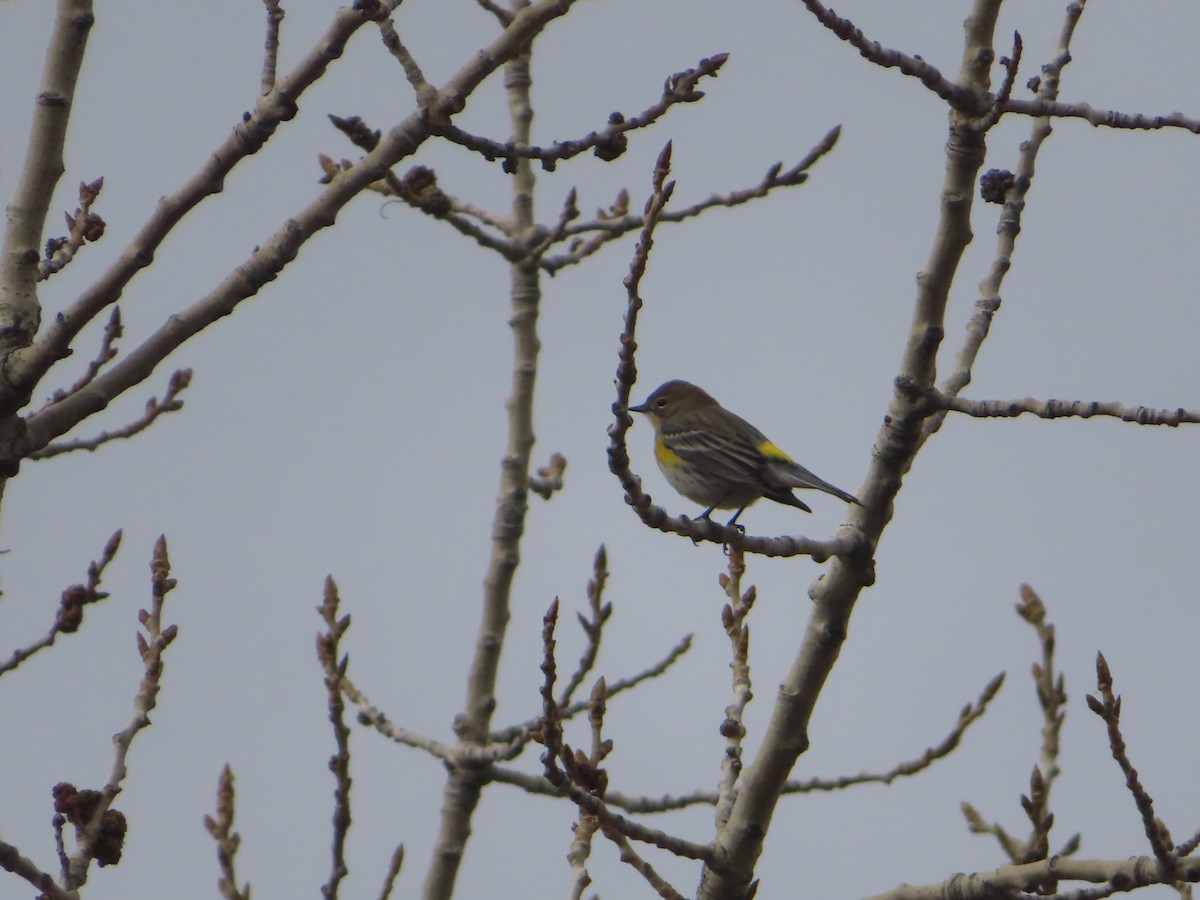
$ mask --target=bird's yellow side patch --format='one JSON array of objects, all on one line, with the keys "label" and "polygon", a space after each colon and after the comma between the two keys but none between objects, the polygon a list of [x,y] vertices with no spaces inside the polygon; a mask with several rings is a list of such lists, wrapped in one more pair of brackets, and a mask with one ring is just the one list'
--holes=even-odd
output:
[{"label": "bird's yellow side patch", "polygon": [[764,441],[758,445],[756,449],[765,457],[786,462],[793,462],[792,458],[784,451],[770,441]]},{"label": "bird's yellow side patch", "polygon": [[661,465],[673,465],[681,462],[681,457],[670,449],[662,438],[660,437],[655,440],[655,453],[656,461]]}]

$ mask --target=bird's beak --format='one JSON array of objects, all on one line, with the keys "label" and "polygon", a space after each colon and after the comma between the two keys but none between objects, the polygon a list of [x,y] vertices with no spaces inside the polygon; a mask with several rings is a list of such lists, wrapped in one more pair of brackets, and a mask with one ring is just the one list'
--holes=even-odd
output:
[{"label": "bird's beak", "polygon": [[629,407],[629,412],[636,412],[644,414],[647,412],[645,403],[634,406]]}]

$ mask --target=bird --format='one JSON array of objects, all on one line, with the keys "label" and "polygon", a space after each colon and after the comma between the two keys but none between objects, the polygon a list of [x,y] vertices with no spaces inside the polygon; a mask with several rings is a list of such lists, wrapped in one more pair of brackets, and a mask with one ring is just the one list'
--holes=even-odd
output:
[{"label": "bird", "polygon": [[855,496],[825,481],[799,464],[750,423],[725,408],[702,388],[682,380],[669,380],[660,386],[642,403],[628,409],[644,415],[655,429],[655,460],[671,487],[685,498],[706,507],[700,518],[707,519],[716,508],[737,510],[726,525],[733,526],[746,508],[762,497],[812,513],[811,508],[793,494],[793,489],[817,489],[851,504],[862,505]]}]

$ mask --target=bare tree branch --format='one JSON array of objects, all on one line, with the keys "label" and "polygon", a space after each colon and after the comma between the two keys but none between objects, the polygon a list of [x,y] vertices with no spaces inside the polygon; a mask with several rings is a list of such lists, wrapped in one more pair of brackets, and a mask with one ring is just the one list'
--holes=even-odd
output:
[{"label": "bare tree branch", "polygon": [[0,256],[0,352],[28,346],[39,328],[41,313],[35,285],[39,277],[39,251],[49,207],[55,188],[65,169],[63,150],[78,77],[94,16],[91,0],[59,0],[55,23],[48,46],[31,130],[24,157],[24,164],[8,210],[8,223]]},{"label": "bare tree branch", "polygon": [[[561,725],[554,696],[556,674],[554,630],[557,622],[558,604],[555,600],[544,618],[543,639],[544,650],[542,667],[545,677],[541,690],[543,701],[543,719],[533,738],[546,747],[541,757],[546,778],[558,792],[574,802],[581,812],[593,815],[603,828],[611,828],[631,839],[651,844],[683,858],[712,861],[712,847],[693,843],[659,830],[649,828],[613,812],[595,791],[598,774],[592,767],[583,764],[570,747],[563,743]],[[602,780],[606,789],[607,783],[606,775]],[[560,759],[566,768],[558,767]]]},{"label": "bare tree branch", "polygon": [[[839,655],[853,609],[863,587],[874,582],[873,549],[891,517],[897,492],[919,449],[922,421],[930,411],[897,389],[876,440],[865,484],[857,496],[864,505],[850,508],[850,522],[840,533],[862,548],[859,553],[835,556],[821,578],[808,589],[813,605],[797,654],[783,679],[757,754],[742,774],[739,791],[727,825],[715,836],[715,864],[704,867],[697,900],[719,900],[744,896],[753,883],[755,869],[775,808],[797,759],[809,746],[808,727],[817,699]],[[924,387],[933,385],[938,345],[944,332],[949,290],[972,234],[970,224],[975,179],[985,157],[984,135],[973,127],[970,115],[951,108],[939,218],[926,267],[919,275],[910,328],[898,375]],[[990,56],[1000,0],[975,0],[965,23],[965,36],[958,84],[965,95],[985,97],[990,86]],[[627,416],[619,400],[618,411]]]},{"label": "bare tree branch", "polygon": [[1150,116],[1142,114],[1098,109],[1085,102],[1070,103],[1039,99],[1009,99],[1003,105],[1004,112],[1040,118],[1077,118],[1086,120],[1095,127],[1107,127],[1116,129],[1155,130],[1166,128],[1178,128],[1200,135],[1200,119],[1185,116],[1180,113]]},{"label": "bare tree branch", "polygon": [[321,888],[322,896],[328,900],[337,900],[340,882],[348,872],[345,856],[345,844],[351,822],[349,730],[344,719],[343,685],[349,662],[348,655],[340,654],[340,641],[351,623],[349,615],[338,617],[340,600],[336,584],[331,576],[326,577],[323,602],[318,611],[325,625],[325,631],[318,634],[316,643],[318,659],[324,671],[328,712],[334,735],[336,750],[328,762],[335,779],[331,869],[328,880]]},{"label": "bare tree branch", "polygon": [[511,23],[513,16],[512,12],[489,0],[476,0],[477,4],[486,11],[494,15],[502,27],[506,27]]},{"label": "bare tree branch", "polygon": [[381,891],[379,900],[388,900],[391,894],[402,867],[405,853],[403,844],[397,846],[390,860],[383,888]]},{"label": "bare tree branch", "polygon": [[599,159],[610,161],[624,154],[628,141],[625,133],[653,124],[675,104],[695,102],[703,98],[704,93],[696,89],[696,84],[704,77],[715,76],[728,58],[728,53],[720,53],[699,61],[696,67],[673,74],[665,81],[661,99],[638,115],[629,118],[615,112],[602,132],[593,131],[579,139],[559,141],[546,148],[515,142],[500,143],[465,131],[452,125],[437,129],[436,133],[450,141],[480,154],[489,160],[503,159],[505,172],[514,172],[517,159],[539,160],[547,171],[553,171],[557,162],[569,159],[592,149]]},{"label": "bare tree branch", "polygon": [[[329,29],[293,70],[280,81],[269,95],[260,98],[247,119],[238,123],[227,138],[209,154],[200,170],[174,193],[164,197],[121,256],[68,307],[60,312],[33,344],[10,357],[6,374],[17,391],[31,391],[53,364],[69,354],[71,341],[101,310],[117,301],[133,277],[152,262],[157,248],[176,225],[204,199],[222,190],[225,177],[236,165],[262,147],[281,124],[296,115],[296,104],[307,88],[320,78],[333,60],[339,57],[351,36],[370,20],[362,13],[348,6],[339,8]],[[31,144],[28,158],[32,160],[51,151]],[[91,6],[80,0],[60,0],[66,6]]]},{"label": "bare tree branch", "polygon": [[[289,220],[209,294],[172,318],[123,360],[79,392],[30,418],[24,439],[25,455],[36,451],[89,416],[105,407],[113,398],[148,377],[158,363],[188,339],[234,309],[276,277],[295,258],[301,245],[318,231],[333,224],[338,211],[402,159],[412,154],[431,134],[426,116],[418,110],[388,132],[377,148],[352,169],[330,183],[316,200]],[[150,220],[123,259],[61,315],[34,346],[13,355],[10,372],[17,383],[32,385],[52,362],[61,357],[78,328],[114,299],[130,276],[150,261],[147,248],[157,244],[189,208],[220,187],[221,179],[233,164],[260,146],[270,134],[262,131],[266,123],[276,124],[285,112],[281,98],[296,96],[323,71],[327,58],[317,55],[320,63],[305,61],[259,104],[259,117],[252,116],[210,160],[206,167],[172,198],[159,204],[159,212]],[[522,9],[508,29],[480,51],[437,92],[439,115],[450,116],[461,108],[462,100],[492,71],[527,46],[529,39],[551,20],[567,13],[574,0],[541,0]],[[339,47],[359,25],[359,14],[345,7],[339,10],[332,35]]]},{"label": "bare tree branch", "polygon": [[588,582],[586,588],[590,617],[586,618],[581,614],[576,615],[587,641],[575,671],[570,677],[557,702],[559,710],[570,705],[575,692],[594,667],[601,643],[604,626],[612,615],[612,604],[602,602],[604,589],[608,576],[606,548],[601,544],[594,557],[592,578]]},{"label": "bare tree branch", "polygon": [[615,829],[611,828],[603,828],[603,834],[616,845],[620,852],[620,861],[634,868],[658,895],[666,900],[684,900],[684,896],[680,893],[668,882],[645,860],[638,854],[627,838]]},{"label": "bare tree branch", "polygon": [[[1050,119],[1040,119],[1032,124],[1030,137],[1021,144],[1018,165],[1011,184],[1004,193],[1003,204],[997,230],[997,242],[991,265],[980,285],[980,294],[965,331],[963,342],[956,355],[952,373],[942,382],[941,393],[955,397],[971,382],[971,371],[990,330],[990,324],[1001,303],[1000,289],[1011,266],[1025,206],[1025,199],[1034,178],[1038,153],[1052,131]],[[1071,59],[1070,44],[1087,0],[1067,4],[1064,22],[1060,29],[1052,61],[1043,66],[1037,89],[1039,99],[1053,100],[1057,98],[1062,72]],[[922,442],[939,430],[945,417],[945,411],[937,411],[924,422]]]},{"label": "bare tree branch", "polygon": [[[1128,892],[1147,885],[1171,883],[1163,879],[1159,861],[1153,857],[1136,857],[1113,861],[1054,857],[1021,865],[1008,865],[987,872],[955,875],[943,882],[923,886],[903,885],[892,890],[872,897],[866,900],[943,900],[949,896],[959,900],[993,900],[998,897],[1018,897],[1017,891],[1036,891],[1039,885],[1057,881],[1078,881],[1117,886],[1120,892]],[[1181,860],[1180,879],[1193,883],[1200,881],[1200,859]]]},{"label": "bare tree branch", "polygon": [[1048,400],[1029,398],[1018,400],[972,400],[936,392],[931,395],[934,403],[943,409],[979,418],[1012,418],[1028,413],[1043,419],[1109,417],[1141,425],[1161,425],[1176,427],[1182,424],[1200,424],[1200,410],[1177,409],[1154,409],[1142,406],[1129,406],[1117,402]]},{"label": "bare tree branch", "polygon": [[539,467],[535,476],[531,476],[529,480],[529,488],[544,499],[549,500],[555,492],[563,488],[563,476],[567,463],[566,458],[558,453],[553,453],[546,467]]},{"label": "bare tree branch", "polygon": [[449,761],[454,758],[454,748],[393,724],[383,712],[371,704],[367,698],[344,673],[341,680],[342,691],[350,701],[359,707],[358,719],[360,723],[375,730],[392,741],[424,751],[440,760]]},{"label": "bare tree branch", "polygon": [[95,357],[89,363],[83,375],[69,388],[56,390],[46,402],[41,409],[45,409],[89,384],[106,364],[116,357],[117,353],[115,343],[123,334],[123,328],[119,306],[114,306],[106,325],[100,347]]},{"label": "bare tree branch", "polygon": [[240,835],[233,831],[236,805],[233,772],[228,764],[223,767],[218,781],[216,819],[205,814],[204,825],[217,844],[217,853],[221,876],[218,881],[218,888],[224,900],[250,900],[250,886],[248,882],[238,888],[235,868],[236,856],[240,846]]},{"label": "bare tree branch", "polygon": [[43,893],[40,895],[48,900],[77,900],[77,895],[58,886],[55,882],[52,875],[41,870],[36,863],[22,855],[16,846],[0,840],[0,868],[17,875]]},{"label": "bare tree branch", "polygon": [[633,421],[628,411],[631,389],[637,378],[635,338],[638,314],[643,304],[639,289],[653,243],[653,233],[673,192],[675,183],[665,181],[670,167],[671,146],[668,142],[658,159],[653,178],[653,190],[646,204],[643,229],[625,280],[628,298],[624,328],[621,335],[616,376],[617,399],[613,406],[614,422],[609,428],[609,469],[623,485],[627,502],[646,525],[664,532],[684,535],[696,542],[704,540],[768,556],[808,555],[820,563],[834,556],[858,555],[870,559],[870,547],[858,529],[847,527],[832,541],[819,541],[799,536],[764,537],[748,536],[738,527],[723,525],[711,520],[669,516],[665,509],[653,505],[651,497],[642,490],[640,478],[632,473],[625,437]]},{"label": "bare tree branch", "polygon": [[897,68],[904,74],[918,79],[929,89],[955,108],[965,112],[979,112],[979,95],[960,84],[948,79],[937,69],[918,56],[912,56],[882,46],[879,42],[868,39],[849,19],[840,17],[816,0],[803,0],[804,4],[823,25],[841,39],[857,49],[863,57],[883,68]]},{"label": "bare tree branch", "polygon": [[[751,187],[722,194],[716,194],[680,210],[661,210],[658,222],[671,223],[683,222],[713,207],[731,208],[765,196],[774,189],[801,185],[808,179],[808,169],[835,146],[840,134],[840,126],[836,126],[799,162],[783,173],[781,163],[773,164],[759,183]],[[608,215],[567,227],[563,232],[564,237],[575,237],[566,253],[546,258],[541,261],[542,268],[552,274],[565,267],[576,264],[593,254],[606,244],[645,226],[645,217],[625,215],[618,216]],[[623,191],[624,204],[627,208],[628,195]],[[577,236],[591,234],[586,240]]]},{"label": "bare tree branch", "polygon": [[[121,428],[113,431],[105,431],[91,438],[66,441],[49,444],[41,450],[31,453],[28,458],[34,460],[44,460],[66,453],[79,450],[95,451],[105,444],[115,440],[130,438],[150,427],[161,415],[182,409],[184,404],[177,396],[190,385],[192,369],[175,370],[169,381],[168,387],[161,400],[152,397],[146,402],[143,415]],[[60,400],[83,388],[75,387]]]},{"label": "bare tree branch", "polygon": [[732,699],[725,709],[725,718],[719,730],[725,741],[716,805],[716,826],[718,833],[728,821],[736,795],[737,782],[742,771],[743,743],[746,733],[744,721],[745,710],[753,696],[749,660],[750,631],[745,622],[756,600],[756,588],[752,585],[742,592],[741,579],[745,572],[744,552],[740,548],[730,547],[728,559],[728,574],[721,573],[720,583],[729,601],[721,610],[722,624],[730,643],[732,659],[730,663]]},{"label": "bare tree branch", "polygon": [[65,215],[68,231],[67,237],[48,239],[45,250],[45,256],[38,268],[38,281],[45,280],[65,268],[75,257],[78,251],[85,243],[98,241],[104,234],[106,227],[105,220],[90,210],[103,187],[104,178],[100,177],[90,183],[81,182],[79,188],[79,204],[74,213]]},{"label": "bare tree branch", "polygon": [[63,879],[64,886],[74,891],[87,882],[89,864],[94,859],[102,866],[119,862],[125,830],[124,817],[110,805],[120,792],[127,773],[127,756],[135,736],[151,724],[149,716],[156,706],[163,668],[163,652],[176,636],[177,626],[162,626],[162,612],[166,595],[177,585],[171,577],[166,540],[160,536],[155,545],[151,563],[152,604],[149,611],[139,610],[139,620],[145,631],[137,633],[137,644],[144,668],[144,674],[134,701],[134,714],[129,723],[113,737],[114,757],[108,782],[102,791],[78,791],[71,785],[61,784],[56,787],[56,810],[75,825],[77,850],[69,859]]},{"label": "bare tree branch", "polygon": [[1096,661],[1098,697],[1087,695],[1088,707],[1106,723],[1111,753],[1126,778],[1126,785],[1134,800],[1141,817],[1144,830],[1155,856],[1160,863],[1163,874],[1169,883],[1176,881],[1179,861],[1167,826],[1154,814],[1154,802],[1141,782],[1139,775],[1129,759],[1125,742],[1120,727],[1121,699],[1114,694],[1111,673],[1103,654],[1098,653]]},{"label": "bare tree branch", "polygon": [[279,33],[281,24],[285,14],[280,4],[280,0],[263,0],[266,11],[266,28],[264,44],[264,58],[260,83],[260,92],[262,96],[267,96],[276,84],[276,68],[279,44]]},{"label": "bare tree branch", "polygon": [[434,99],[435,90],[426,79],[420,67],[410,51],[403,44],[395,28],[393,19],[389,16],[380,20],[378,24],[384,45],[400,64],[415,93],[418,103],[424,106]]},{"label": "bare tree branch", "polygon": [[82,585],[74,585],[64,590],[54,622],[46,635],[26,647],[15,650],[8,659],[0,663],[0,676],[12,670],[39,651],[54,644],[58,634],[76,633],[83,621],[83,610],[86,605],[106,599],[109,595],[98,590],[104,570],[115,556],[120,544],[123,532],[119,529],[108,539],[100,559],[89,564],[87,583]]}]

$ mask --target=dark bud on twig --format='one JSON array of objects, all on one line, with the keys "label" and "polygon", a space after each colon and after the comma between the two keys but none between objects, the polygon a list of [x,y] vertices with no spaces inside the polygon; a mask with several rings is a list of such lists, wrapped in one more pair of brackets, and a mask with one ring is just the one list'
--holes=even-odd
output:
[{"label": "dark bud on twig", "polygon": [[980,178],[980,189],[981,197],[985,202],[1001,204],[1005,201],[1006,195],[1015,182],[1015,176],[1007,170],[991,169]]}]

